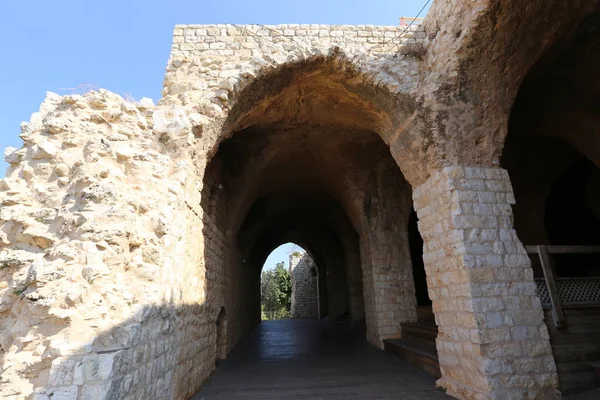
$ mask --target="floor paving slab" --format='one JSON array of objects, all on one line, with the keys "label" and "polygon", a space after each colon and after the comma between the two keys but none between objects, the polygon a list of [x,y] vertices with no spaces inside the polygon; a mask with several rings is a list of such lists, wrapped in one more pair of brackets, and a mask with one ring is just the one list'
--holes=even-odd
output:
[{"label": "floor paving slab", "polygon": [[319,320],[284,320],[280,321],[265,321],[243,338],[227,359],[218,364],[216,371],[193,400],[278,399],[312,399],[316,400],[343,399],[452,399],[435,386],[435,378],[390,354],[376,348],[365,341],[364,336],[349,326]]}]

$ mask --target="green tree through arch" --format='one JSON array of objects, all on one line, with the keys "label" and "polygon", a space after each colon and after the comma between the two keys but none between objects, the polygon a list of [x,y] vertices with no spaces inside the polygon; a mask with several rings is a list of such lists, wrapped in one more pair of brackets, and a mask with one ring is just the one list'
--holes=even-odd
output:
[{"label": "green tree through arch", "polygon": [[282,319],[289,318],[290,312],[292,287],[289,272],[285,267],[284,262],[278,262],[273,269],[264,270],[261,275],[261,307],[263,320]]}]

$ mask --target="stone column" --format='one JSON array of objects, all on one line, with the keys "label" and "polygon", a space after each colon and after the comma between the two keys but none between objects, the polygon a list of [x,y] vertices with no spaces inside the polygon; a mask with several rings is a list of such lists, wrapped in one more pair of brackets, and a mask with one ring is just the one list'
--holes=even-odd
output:
[{"label": "stone column", "polygon": [[560,398],[556,368],[529,259],[513,228],[511,204],[515,203],[507,171],[497,168],[473,168],[453,166],[437,172],[413,192],[414,203],[419,219],[419,228],[424,240],[424,260],[429,291],[439,332],[436,342],[442,375],[437,385],[444,387],[450,395],[463,399],[553,399]]},{"label": "stone column", "polygon": [[365,305],[367,328],[367,340],[378,347],[383,348],[383,339],[401,338],[401,322],[416,322],[416,301],[410,253],[408,246],[408,236],[406,232],[388,232],[381,230],[370,234],[369,252],[370,258],[367,260],[363,260],[363,269],[365,261],[370,262],[370,267],[363,271],[363,287],[365,291]]}]

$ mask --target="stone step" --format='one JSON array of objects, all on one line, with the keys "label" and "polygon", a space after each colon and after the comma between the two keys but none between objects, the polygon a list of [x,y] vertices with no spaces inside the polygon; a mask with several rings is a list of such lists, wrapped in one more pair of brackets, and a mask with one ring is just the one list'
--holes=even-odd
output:
[{"label": "stone step", "polygon": [[418,306],[417,309],[417,318],[419,322],[431,322],[435,323],[435,319],[433,311],[431,306]]},{"label": "stone step", "polygon": [[433,376],[437,378],[441,377],[441,373],[436,349],[434,345],[420,341],[407,339],[388,339],[384,341],[384,349],[389,352],[402,358],[406,361],[412,364]]},{"label": "stone step", "polygon": [[416,340],[429,343],[435,346],[435,340],[438,334],[438,327],[433,323],[418,322],[414,323],[402,323],[401,325],[402,339]]}]

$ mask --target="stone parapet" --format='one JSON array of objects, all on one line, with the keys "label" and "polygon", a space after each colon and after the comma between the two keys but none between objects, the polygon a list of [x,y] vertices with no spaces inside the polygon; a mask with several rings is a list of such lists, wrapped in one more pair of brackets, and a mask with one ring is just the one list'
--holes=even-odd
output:
[{"label": "stone parapet", "polygon": [[395,91],[405,93],[415,89],[419,81],[418,61],[414,54],[406,51],[405,46],[411,43],[421,43],[425,37],[424,31],[418,27],[408,29],[391,26],[344,26],[291,24],[287,25],[229,25],[177,25],[174,30],[173,42],[164,82],[163,94],[175,96],[190,90],[205,92],[225,102],[230,94],[237,91],[249,81],[260,74],[260,70],[273,66],[335,54],[341,54],[363,69],[377,81]]},{"label": "stone parapet", "polygon": [[423,29],[417,26],[406,27],[394,26],[354,25],[287,24],[279,25],[252,25],[223,24],[219,25],[176,25],[174,30],[173,55],[189,55],[194,52],[202,51],[207,54],[224,55],[232,55],[232,51],[245,51],[247,55],[252,55],[253,50],[261,49],[265,42],[285,44],[323,46],[339,45],[346,46],[352,45],[368,48],[377,52],[384,53],[396,49],[403,44],[417,41],[425,37]]}]

